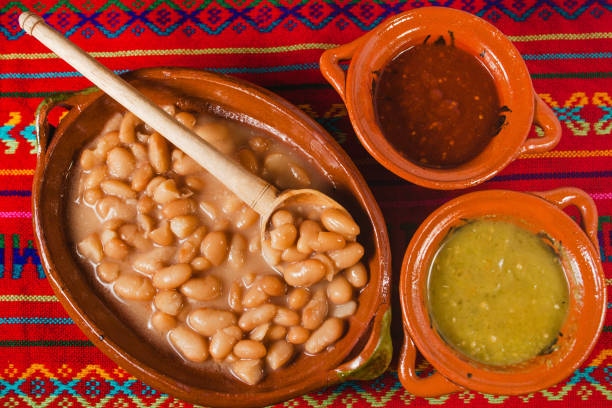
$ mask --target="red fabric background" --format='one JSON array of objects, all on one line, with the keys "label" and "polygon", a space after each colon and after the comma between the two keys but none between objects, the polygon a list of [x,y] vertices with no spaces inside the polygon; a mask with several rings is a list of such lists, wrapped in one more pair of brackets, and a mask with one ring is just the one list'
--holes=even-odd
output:
[{"label": "red fabric background", "polygon": [[[97,58],[110,69],[122,71],[151,66],[184,66],[225,71],[271,89],[296,104],[321,123],[347,150],[369,183],[386,217],[393,249],[394,270],[396,274],[411,233],[431,211],[449,199],[468,191],[435,191],[417,187],[394,176],[371,159],[357,141],[339,96],[326,84],[318,69],[318,58],[325,47],[348,42],[397,12],[427,5],[441,5],[463,9],[483,17],[509,35],[525,59],[536,90],[552,106],[563,124],[563,138],[554,152],[533,158],[520,157],[492,180],[474,189],[545,190],[561,186],[576,186],[591,194],[599,209],[601,255],[609,287],[612,277],[612,6],[606,0],[471,0],[396,2],[359,1],[173,1],[55,0],[8,1],[0,2],[0,247],[0,406],[181,406],[186,404],[158,392],[130,377],[91,345],[62,310],[40,270],[40,262],[32,245],[30,194],[35,158],[33,127],[34,111],[45,95],[84,88],[90,84],[61,60],[44,55],[49,50],[19,31],[17,16],[21,10],[32,9],[88,52],[111,53]],[[465,404],[498,405],[611,406],[612,394],[612,319],[606,318],[604,330],[590,358],[565,382],[544,391],[521,397],[500,397],[467,392],[434,399],[415,398],[405,392],[392,371],[370,382],[349,382],[295,399],[285,405],[379,406],[430,405],[461,406]],[[400,345],[399,308],[395,307],[393,341]],[[265,47],[283,47],[274,51]]]}]

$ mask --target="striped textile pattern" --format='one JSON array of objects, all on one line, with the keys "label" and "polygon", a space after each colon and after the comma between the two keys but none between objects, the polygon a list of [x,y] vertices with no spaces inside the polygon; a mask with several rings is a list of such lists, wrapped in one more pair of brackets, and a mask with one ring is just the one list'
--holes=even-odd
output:
[{"label": "striped textile pattern", "polygon": [[[67,315],[48,285],[33,238],[30,201],[37,148],[34,121],[35,109],[45,97],[90,86],[87,80],[19,29],[17,17],[22,10],[32,10],[116,73],[152,66],[180,66],[200,68],[244,78],[280,94],[320,123],[347,151],[365,177],[384,213],[392,245],[394,277],[397,281],[403,253],[413,232],[431,211],[452,198],[470,191],[489,189],[544,190],[570,185],[583,189],[593,198],[599,209],[599,239],[608,290],[612,284],[612,6],[608,0],[435,0],[425,1],[329,0],[7,0],[0,2],[0,407],[187,407],[191,405],[159,392],[128,374],[97,350]],[[320,75],[318,61],[322,51],[351,41],[398,12],[429,5],[459,8],[477,15],[497,26],[513,41],[530,70],[535,90],[562,121],[563,138],[554,151],[522,155],[486,184],[464,191],[435,191],[415,186],[389,173],[367,154],[354,135],[342,100]],[[386,406],[519,406],[610,406],[612,402],[612,318],[607,316],[601,336],[589,358],[567,380],[548,389],[528,395],[508,397],[466,391],[436,398],[421,399],[404,391],[393,369],[373,381],[349,381],[277,405],[290,407],[321,406],[379,407]],[[403,338],[397,296],[395,292],[392,336],[397,349]],[[418,371],[425,372],[432,370],[426,361],[419,360]]]}]

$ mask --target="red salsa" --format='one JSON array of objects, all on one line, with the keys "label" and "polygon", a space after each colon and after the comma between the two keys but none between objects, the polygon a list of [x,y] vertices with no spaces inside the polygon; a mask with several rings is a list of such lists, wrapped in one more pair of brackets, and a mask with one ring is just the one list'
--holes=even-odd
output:
[{"label": "red salsa", "polygon": [[493,79],[486,67],[474,56],[452,45],[436,42],[431,44],[421,44],[408,49],[396,56],[383,70],[376,82],[375,103],[379,125],[388,141],[404,156],[415,163],[430,167],[445,168],[457,166],[472,159],[482,152],[492,138],[497,134],[504,119],[500,114],[500,103]]}]

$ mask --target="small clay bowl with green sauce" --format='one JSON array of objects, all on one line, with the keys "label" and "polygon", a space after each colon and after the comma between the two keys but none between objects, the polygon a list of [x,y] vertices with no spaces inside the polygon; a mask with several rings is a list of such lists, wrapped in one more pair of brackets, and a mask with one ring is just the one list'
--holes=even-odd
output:
[{"label": "small clay bowl with green sauce", "polygon": [[[438,396],[466,389],[492,394],[513,395],[529,393],[549,387],[565,379],[584,362],[593,348],[601,331],[606,312],[606,290],[597,237],[598,216],[594,202],[584,191],[571,187],[542,192],[525,193],[503,190],[492,190],[470,193],[452,200],[436,210],[423,222],[414,235],[405,253],[400,277],[400,296],[405,337],[399,363],[399,378],[405,388],[415,395],[427,397]],[[451,232],[471,221],[482,217],[510,222],[527,231],[541,236],[556,253],[567,282],[569,298],[567,313],[556,340],[534,357],[520,363],[504,366],[484,364],[458,351],[443,339],[437,329],[428,306],[428,281],[433,260],[442,244]],[[417,349],[434,368],[433,374],[422,378],[416,374],[415,361]],[[580,214],[581,226],[562,210],[568,206],[575,206]]]},{"label": "small clay bowl with green sauce", "polygon": [[[320,64],[322,73],[344,100],[353,127],[360,141],[369,153],[380,163],[395,174],[415,184],[434,189],[457,189],[471,187],[491,178],[521,154],[549,151],[559,142],[561,135],[560,123],[552,111],[535,93],[528,70],[520,54],[509,39],[495,27],[482,19],[466,12],[443,7],[425,7],[402,13],[387,20],[370,32],[350,43],[326,51],[321,55]],[[481,152],[467,162],[448,168],[427,166],[409,159],[394,145],[381,129],[375,101],[378,82],[385,68],[400,53],[423,43],[434,43],[456,47],[472,55],[486,67],[492,77],[500,104],[498,131],[491,135],[491,140]],[[543,130],[541,137],[527,138],[534,123]],[[347,74],[340,65],[340,61],[351,60]],[[402,111],[398,109],[396,114],[401,115]]]}]

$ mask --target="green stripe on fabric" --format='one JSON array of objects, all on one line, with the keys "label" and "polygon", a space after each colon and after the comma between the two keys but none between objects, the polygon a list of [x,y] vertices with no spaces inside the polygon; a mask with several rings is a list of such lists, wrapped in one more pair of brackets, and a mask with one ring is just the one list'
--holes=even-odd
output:
[{"label": "green stripe on fabric", "polygon": [[527,35],[507,36],[511,41],[518,42],[530,42],[534,41],[557,40],[582,40],[601,39],[612,38],[612,32],[595,32],[591,33],[561,33],[541,34]]},{"label": "green stripe on fabric", "polygon": [[[284,46],[262,47],[239,47],[217,48],[195,49],[154,49],[148,50],[142,49],[107,52],[89,52],[88,54],[95,58],[139,57],[152,56],[188,56],[211,55],[246,54],[267,54],[311,50],[323,50],[336,47],[340,44],[320,43],[304,43]],[[58,58],[55,53],[9,53],[7,54],[0,54],[0,60],[10,60],[17,59],[22,60],[49,59]]]},{"label": "green stripe on fabric", "polygon": [[0,347],[93,347],[93,343],[88,340],[38,340],[34,341],[28,340],[2,340],[0,343]]},{"label": "green stripe on fabric", "polygon": [[57,297],[52,295],[0,295],[0,302],[58,302]]}]

